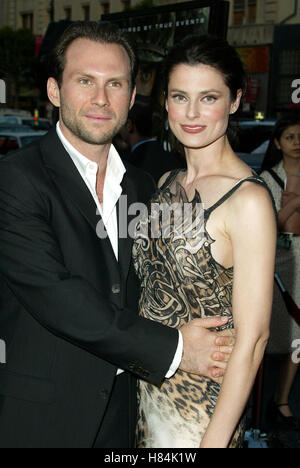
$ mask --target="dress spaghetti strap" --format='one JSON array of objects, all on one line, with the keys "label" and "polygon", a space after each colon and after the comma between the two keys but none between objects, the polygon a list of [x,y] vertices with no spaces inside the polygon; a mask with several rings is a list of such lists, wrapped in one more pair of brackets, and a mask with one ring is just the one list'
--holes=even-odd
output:
[{"label": "dress spaghetti strap", "polygon": [[162,186],[159,190],[163,191],[169,187],[173,182],[176,178],[177,176],[181,171],[181,169],[177,169],[172,171],[171,171],[169,175],[166,180]]},{"label": "dress spaghetti strap", "polygon": [[213,211],[214,211],[232,196],[240,187],[243,183],[248,182],[252,182],[262,186],[267,189],[271,197],[275,213],[277,213],[274,200],[271,192],[269,188],[263,179],[256,174],[254,173],[252,174],[254,175],[241,180],[228,192],[217,202],[212,206],[206,210],[205,211],[205,217],[207,220]]}]

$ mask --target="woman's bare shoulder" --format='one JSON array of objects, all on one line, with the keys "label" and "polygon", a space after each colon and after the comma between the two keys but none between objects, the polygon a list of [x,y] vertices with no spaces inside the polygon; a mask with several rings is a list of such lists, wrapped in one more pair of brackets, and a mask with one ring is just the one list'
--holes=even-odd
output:
[{"label": "woman's bare shoulder", "polygon": [[256,183],[252,181],[245,181],[239,188],[232,198],[232,205],[234,206],[236,214],[243,213],[243,214],[247,213],[248,215],[255,214],[263,213],[270,210],[274,211],[273,210],[272,198],[268,189],[267,186],[262,183]]}]

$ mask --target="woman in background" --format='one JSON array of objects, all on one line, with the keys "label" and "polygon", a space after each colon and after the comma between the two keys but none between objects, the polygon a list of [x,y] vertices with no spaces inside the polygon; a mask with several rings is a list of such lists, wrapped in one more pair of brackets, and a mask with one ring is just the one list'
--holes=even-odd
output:
[{"label": "woman in background", "polygon": [[[242,64],[235,50],[224,40],[194,36],[186,39],[171,50],[166,61],[166,106],[171,130],[184,149],[188,170],[178,170],[165,174],[151,203],[165,208],[190,206],[198,224],[191,224],[184,229],[175,222],[179,219],[177,211],[167,225],[158,217],[144,219],[141,224],[151,229],[150,225],[154,220],[160,227],[160,236],[145,235],[145,229],[137,234],[133,254],[136,269],[142,284],[140,315],[169,326],[180,328],[194,318],[221,315],[230,317],[228,328],[236,330],[236,345],[230,359],[222,386],[206,378],[179,371],[159,389],[142,381],[139,385],[140,396],[138,430],[138,446],[142,448],[239,448],[243,445],[244,427],[242,418],[268,339],[273,293],[273,285],[276,239],[276,222],[271,198],[264,182],[234,154],[227,137],[229,116],[237,111],[245,86],[245,76]],[[196,210],[203,203],[202,218]]]},{"label": "woman in background", "polygon": [[[276,270],[296,304],[300,306],[300,112],[295,112],[280,119],[277,123],[262,166],[262,176],[267,183],[272,192],[277,208],[281,234],[278,245],[276,263]],[[293,318],[289,315],[278,288],[276,286],[275,291],[273,309],[273,316],[271,324],[271,333],[268,351],[272,354],[281,354],[285,355],[281,369],[277,390],[268,408],[268,416],[272,423],[280,423],[282,428],[291,429],[299,429],[300,427],[289,406],[289,397],[298,369],[298,364],[292,361],[293,344],[295,340],[300,339],[300,327]]]}]

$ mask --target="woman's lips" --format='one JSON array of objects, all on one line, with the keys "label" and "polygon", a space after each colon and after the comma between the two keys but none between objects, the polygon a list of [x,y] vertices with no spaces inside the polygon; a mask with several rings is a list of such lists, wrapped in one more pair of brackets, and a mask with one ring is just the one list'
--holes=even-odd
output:
[{"label": "woman's lips", "polygon": [[197,134],[200,133],[206,129],[206,126],[202,126],[198,125],[197,126],[193,125],[181,125],[181,128],[187,133],[193,134]]}]

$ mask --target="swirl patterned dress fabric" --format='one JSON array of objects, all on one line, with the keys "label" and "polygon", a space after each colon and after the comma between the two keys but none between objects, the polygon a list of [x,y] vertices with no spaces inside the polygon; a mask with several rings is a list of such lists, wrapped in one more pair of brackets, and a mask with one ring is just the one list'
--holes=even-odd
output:
[{"label": "swirl patterned dress fabric", "polygon": [[[136,271],[141,281],[140,315],[146,318],[177,329],[193,319],[219,315],[229,316],[229,322],[224,328],[234,328],[232,313],[233,268],[227,269],[215,261],[211,252],[211,246],[214,241],[206,230],[206,224],[212,211],[222,204],[245,180],[260,184],[264,184],[257,175],[241,181],[213,207],[209,210],[198,210],[202,206],[200,194],[196,192],[193,201],[189,202],[185,190],[176,180],[179,171],[171,173],[163,187],[156,193],[151,201],[151,206],[172,207],[170,221],[165,223],[162,216],[157,216],[157,211],[141,221],[137,229],[133,252],[133,257]],[[198,448],[205,433],[214,411],[221,387],[210,379],[178,371],[171,379],[167,380],[158,388],[144,381],[139,381],[139,408],[137,434],[137,447],[142,448]],[[243,417],[230,444],[231,448],[242,448],[245,426]],[[185,205],[191,206],[192,217],[184,228],[180,216]]]}]

